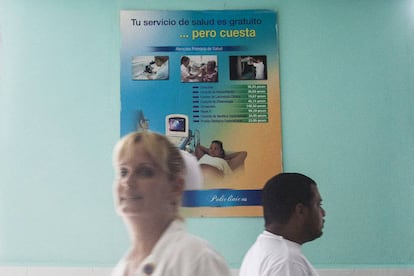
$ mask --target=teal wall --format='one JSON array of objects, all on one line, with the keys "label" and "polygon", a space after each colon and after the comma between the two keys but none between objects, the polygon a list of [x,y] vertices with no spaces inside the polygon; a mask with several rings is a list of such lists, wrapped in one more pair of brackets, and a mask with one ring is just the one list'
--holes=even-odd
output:
[{"label": "teal wall", "polygon": [[[120,97],[119,92],[119,10],[127,9],[274,9],[279,16],[282,126],[283,130],[283,161],[285,171],[299,171],[309,175],[318,182],[327,213],[324,237],[305,246],[305,252],[318,268],[331,267],[414,266],[414,1],[410,0],[347,0],[240,0],[236,1],[126,0],[120,1],[98,0],[0,0],[0,265],[112,266],[129,246],[123,224],[113,211],[111,189],[112,181],[111,150],[119,134]],[[194,218],[187,220],[189,230],[209,240],[225,257],[233,268],[239,267],[243,255],[263,226],[263,218]]]}]

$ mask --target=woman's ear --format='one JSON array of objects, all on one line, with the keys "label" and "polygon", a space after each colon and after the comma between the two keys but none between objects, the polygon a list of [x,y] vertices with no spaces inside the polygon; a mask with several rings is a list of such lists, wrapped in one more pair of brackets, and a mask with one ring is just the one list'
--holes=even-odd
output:
[{"label": "woman's ear", "polygon": [[181,176],[176,177],[173,181],[170,195],[171,195],[170,201],[171,199],[171,205],[176,206],[176,207],[180,206],[181,199],[184,189],[184,181],[185,183],[183,176],[179,175]]},{"label": "woman's ear", "polygon": [[176,195],[181,195],[183,193],[184,189],[185,182],[184,177],[183,175],[179,175],[175,180],[173,186],[173,192],[176,193],[178,194]]}]

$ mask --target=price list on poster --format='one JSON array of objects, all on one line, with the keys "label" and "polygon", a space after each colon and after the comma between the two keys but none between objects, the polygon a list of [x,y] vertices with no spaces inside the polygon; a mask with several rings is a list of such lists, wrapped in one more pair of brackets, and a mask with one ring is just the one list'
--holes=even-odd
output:
[{"label": "price list on poster", "polygon": [[247,84],[249,85],[236,85],[232,86],[227,89],[219,90],[207,85],[194,86],[192,87],[193,103],[193,122],[210,123],[264,123],[268,122],[268,108],[267,85]]}]

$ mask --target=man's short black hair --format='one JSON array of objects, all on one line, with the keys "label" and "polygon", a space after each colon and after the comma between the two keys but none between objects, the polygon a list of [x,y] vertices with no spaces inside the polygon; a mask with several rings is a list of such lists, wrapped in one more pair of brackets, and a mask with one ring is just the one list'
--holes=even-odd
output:
[{"label": "man's short black hair", "polygon": [[314,195],[311,188],[311,185],[316,185],[316,182],[310,178],[300,173],[281,173],[268,180],[263,189],[262,197],[262,201],[265,223],[267,225],[274,222],[282,224],[287,223],[293,212],[296,205],[299,203],[309,206]]}]

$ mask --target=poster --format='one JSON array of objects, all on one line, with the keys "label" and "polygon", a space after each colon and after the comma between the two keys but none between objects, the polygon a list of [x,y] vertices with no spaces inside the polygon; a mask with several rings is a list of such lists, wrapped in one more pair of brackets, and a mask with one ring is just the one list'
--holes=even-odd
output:
[{"label": "poster", "polygon": [[[269,178],[282,171],[279,66],[277,24],[277,12],[268,10],[157,11],[126,10],[121,12],[120,20],[121,34],[121,136],[139,129],[145,129],[165,134],[180,148],[199,158],[204,180],[202,187],[190,187],[184,193],[182,213],[186,216],[261,216],[261,189]],[[208,149],[219,145],[211,141],[220,141],[225,151],[225,155],[209,156]]]}]

